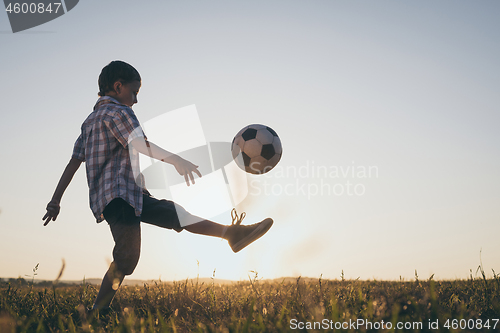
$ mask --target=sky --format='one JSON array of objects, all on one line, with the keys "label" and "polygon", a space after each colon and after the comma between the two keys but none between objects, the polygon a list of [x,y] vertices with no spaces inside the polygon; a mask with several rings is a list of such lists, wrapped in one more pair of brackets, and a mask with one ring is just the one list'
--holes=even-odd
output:
[{"label": "sky", "polygon": [[[267,124],[277,132],[283,145],[283,156],[277,167],[265,175],[249,176],[247,198],[236,207],[247,215],[243,223],[253,223],[272,216],[275,224],[265,236],[236,255],[223,240],[143,225],[141,261],[130,278],[172,280],[215,276],[222,279],[245,280],[256,272],[265,279],[293,276],[334,279],[339,277],[394,280],[419,278],[465,279],[482,263],[487,276],[500,271],[500,130],[500,99],[500,3],[496,1],[467,2],[463,1],[251,1],[168,1],[156,2],[87,0],[55,20],[23,32],[12,33],[6,12],[0,13],[0,95],[2,99],[0,134],[3,150],[0,171],[0,277],[26,277],[39,262],[37,279],[56,279],[63,258],[67,264],[62,279],[102,278],[112,258],[113,239],[105,221],[97,225],[89,207],[85,169],[81,167],[64,195],[58,219],[44,228],[41,218],[70,155],[81,125],[97,100],[97,79],[102,67],[116,58],[132,64],[141,73],[142,85],[134,110],[142,125],[168,112],[194,105],[207,142],[230,142],[238,131],[249,124]],[[230,212],[216,217],[219,223],[230,224]]]}]

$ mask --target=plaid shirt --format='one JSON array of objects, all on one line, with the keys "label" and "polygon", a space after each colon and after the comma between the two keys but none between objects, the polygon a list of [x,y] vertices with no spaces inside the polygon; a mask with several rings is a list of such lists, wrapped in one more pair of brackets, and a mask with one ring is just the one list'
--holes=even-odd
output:
[{"label": "plaid shirt", "polygon": [[104,96],[97,101],[93,111],[84,122],[81,127],[81,133],[75,143],[72,157],[86,162],[86,171],[89,190],[90,207],[98,223],[104,220],[102,213],[109,202],[116,198],[122,198],[134,208],[137,216],[142,213],[144,181],[139,171],[139,163],[138,152],[128,147],[128,143],[137,137],[145,137],[138,120],[131,108],[121,104],[112,97]]}]

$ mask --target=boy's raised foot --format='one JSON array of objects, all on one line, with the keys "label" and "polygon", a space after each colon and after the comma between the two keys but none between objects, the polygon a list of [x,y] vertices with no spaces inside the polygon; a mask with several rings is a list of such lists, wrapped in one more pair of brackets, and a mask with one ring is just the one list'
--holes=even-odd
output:
[{"label": "boy's raised foot", "polygon": [[246,226],[241,225],[241,221],[244,213],[243,212],[242,217],[236,219],[236,224],[233,217],[233,224],[229,226],[226,232],[226,238],[233,252],[237,253],[250,244],[261,237],[270,229],[273,224],[273,220],[271,218],[267,218],[262,221],[261,222]]}]

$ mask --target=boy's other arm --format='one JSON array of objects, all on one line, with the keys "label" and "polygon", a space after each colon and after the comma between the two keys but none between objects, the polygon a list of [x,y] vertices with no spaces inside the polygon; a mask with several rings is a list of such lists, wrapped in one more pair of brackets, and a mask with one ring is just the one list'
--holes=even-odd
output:
[{"label": "boy's other arm", "polygon": [[74,175],[80,166],[83,161],[75,158],[71,158],[62,175],[56,188],[51,201],[48,204],[46,209],[47,211],[42,220],[45,220],[44,226],[46,226],[51,220],[55,221],[59,213],[60,209],[60,203],[62,196],[72,179]]},{"label": "boy's other arm", "polygon": [[156,145],[148,141],[143,138],[136,138],[130,142],[134,149],[143,154],[162,161],[173,165],[176,169],[179,174],[184,176],[187,185],[190,186],[189,180],[191,180],[192,184],[195,184],[194,177],[193,173],[197,174],[200,178],[202,176],[198,169],[197,170],[198,166],[190,162],[175,154],[171,153]]}]

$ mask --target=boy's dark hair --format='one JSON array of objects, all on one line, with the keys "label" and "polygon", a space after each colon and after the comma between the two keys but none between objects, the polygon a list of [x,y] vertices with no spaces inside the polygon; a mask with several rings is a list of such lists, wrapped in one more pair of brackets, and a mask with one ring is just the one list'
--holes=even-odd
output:
[{"label": "boy's dark hair", "polygon": [[99,91],[98,95],[102,97],[108,92],[114,90],[113,86],[116,81],[120,81],[123,85],[134,81],[142,81],[139,73],[134,67],[129,64],[122,61],[116,60],[118,61],[113,61],[103,68],[99,76],[98,83],[99,87]]}]

